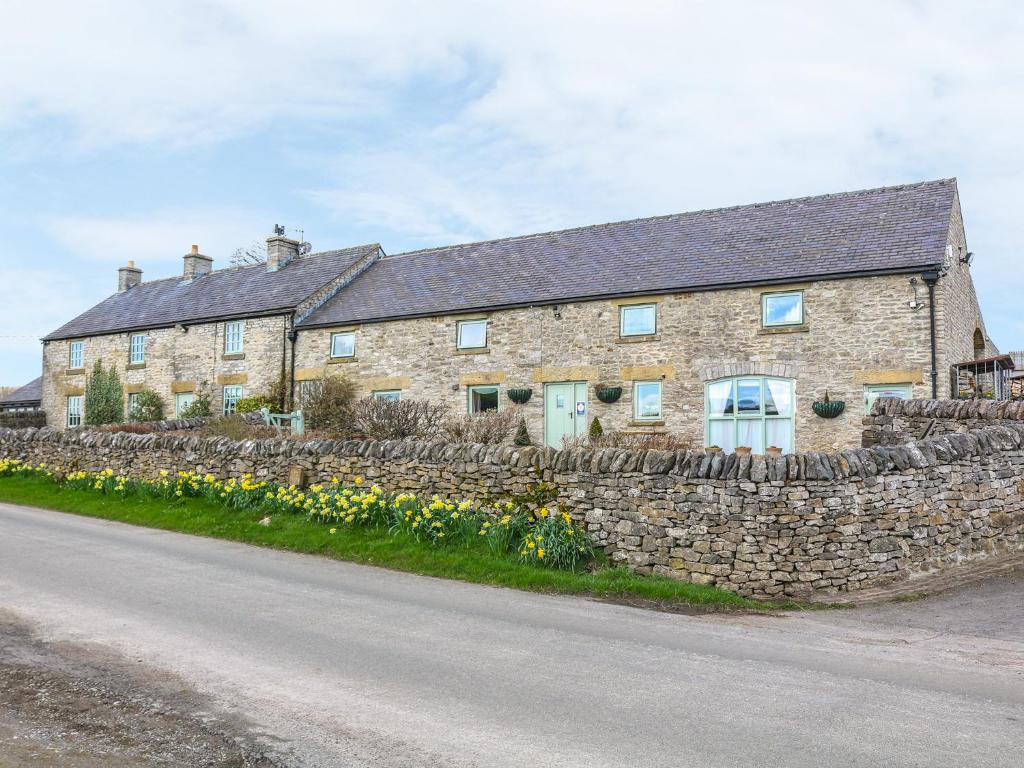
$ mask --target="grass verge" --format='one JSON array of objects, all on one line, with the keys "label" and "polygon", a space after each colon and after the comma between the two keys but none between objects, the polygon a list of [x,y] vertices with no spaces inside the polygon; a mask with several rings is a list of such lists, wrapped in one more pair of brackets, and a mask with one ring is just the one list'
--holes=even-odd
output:
[{"label": "grass verge", "polygon": [[262,513],[231,509],[196,497],[169,502],[131,496],[119,498],[59,487],[44,477],[0,477],[0,501],[49,509],[143,526],[322,556],[429,576],[538,592],[584,596],[670,610],[701,608],[706,610],[741,609],[773,610],[804,607],[795,603],[767,603],[752,601],[721,589],[652,576],[644,576],[599,562],[596,570],[580,572],[560,571],[517,562],[513,557],[498,557],[479,541],[436,548],[380,529],[341,527],[332,535],[328,526],[312,523],[298,515],[279,514],[272,517],[268,525],[261,524]]}]

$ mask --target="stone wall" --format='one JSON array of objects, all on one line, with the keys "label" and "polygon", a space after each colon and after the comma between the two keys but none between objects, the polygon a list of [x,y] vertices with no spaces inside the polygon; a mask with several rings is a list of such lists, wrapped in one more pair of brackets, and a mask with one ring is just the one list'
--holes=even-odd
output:
[{"label": "stone wall", "polygon": [[[366,394],[376,390],[402,390],[403,396],[446,401],[456,412],[467,410],[467,386],[498,384],[500,401],[508,407],[507,388],[532,387],[533,397],[522,409],[534,442],[543,442],[544,387],[547,382],[581,381],[588,383],[588,422],[596,415],[606,430],[671,431],[704,445],[706,382],[738,374],[779,376],[795,380],[796,408],[795,435],[797,450],[834,450],[858,443],[866,384],[909,383],[918,397],[929,394],[930,353],[927,310],[913,310],[906,305],[912,295],[909,275],[799,283],[787,286],[735,289],[502,310],[485,314],[406,319],[331,328],[300,329],[296,352],[296,379],[315,379],[327,374],[345,374]],[[761,327],[761,293],[791,289],[804,290],[805,324],[796,327],[765,329]],[[654,379],[663,381],[663,423],[648,425],[633,420],[633,382]],[[656,303],[658,333],[649,337],[619,338],[619,306],[630,303]],[[456,350],[456,321],[475,317],[489,319],[487,349]],[[341,330],[356,332],[355,358],[330,359],[330,335]],[[812,404],[826,393],[849,404],[838,419],[824,420],[813,413]],[[610,405],[596,399],[595,385],[602,383],[622,384],[623,396]]]},{"label": "stone wall", "polygon": [[542,478],[558,487],[560,499],[612,559],[636,570],[720,586],[753,597],[821,597],[887,584],[925,571],[1005,551],[1024,549],[1024,423],[1006,423],[940,436],[909,445],[771,457],[685,451],[568,450],[397,442],[263,440],[238,443],[222,438],[97,433],[86,430],[0,430],[0,455],[44,462],[67,469],[99,470],[108,467],[122,473],[153,477],[162,469],[209,472],[221,478],[249,472],[269,480],[286,483],[299,467],[308,482],[361,475],[389,489],[474,499],[523,491],[530,481]]},{"label": "stone wall", "polygon": [[862,434],[862,446],[868,447],[876,445],[900,445],[929,436],[937,436],[952,433],[962,433],[999,424],[1007,426],[1024,425],[1024,401],[960,400],[913,400],[879,399],[875,404],[870,415],[864,418],[864,428]]},{"label": "stone wall", "polygon": [[115,366],[125,388],[127,413],[127,395],[144,387],[152,389],[162,398],[165,416],[175,415],[175,394],[196,391],[204,387],[209,391],[214,412],[219,413],[223,406],[223,386],[241,384],[245,395],[264,393],[281,376],[288,317],[278,316],[245,319],[244,351],[241,355],[224,353],[224,322],[187,325],[187,330],[176,327],[146,330],[146,360],[143,366],[129,364],[129,333],[84,337],[84,363],[82,368],[69,371],[69,340],[50,341],[45,344],[43,354],[42,407],[51,426],[61,427],[67,423],[67,397],[84,393],[86,380],[96,361],[100,359],[105,367]]}]

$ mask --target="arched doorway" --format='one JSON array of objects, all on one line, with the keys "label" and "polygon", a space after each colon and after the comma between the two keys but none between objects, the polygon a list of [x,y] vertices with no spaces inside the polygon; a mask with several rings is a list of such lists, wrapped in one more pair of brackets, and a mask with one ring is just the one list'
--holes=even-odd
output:
[{"label": "arched doorway", "polygon": [[974,359],[977,360],[984,358],[986,346],[984,334],[980,329],[976,329],[973,338],[973,347]]}]

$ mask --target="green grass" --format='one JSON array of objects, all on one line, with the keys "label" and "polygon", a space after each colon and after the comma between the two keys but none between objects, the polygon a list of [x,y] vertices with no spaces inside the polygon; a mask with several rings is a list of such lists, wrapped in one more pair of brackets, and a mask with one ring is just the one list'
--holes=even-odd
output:
[{"label": "green grass", "polygon": [[643,576],[599,562],[594,571],[572,572],[548,569],[518,562],[515,558],[495,556],[483,542],[477,541],[437,548],[384,530],[342,526],[332,535],[328,526],[308,522],[303,516],[282,514],[273,516],[269,525],[260,525],[261,513],[231,509],[204,499],[190,498],[167,502],[135,496],[112,496],[61,487],[46,478],[19,476],[0,477],[0,501],[61,511],[137,525],[317,555],[425,575],[538,592],[587,596],[663,608],[770,609],[803,607],[793,603],[769,604],[748,600],[725,590],[658,577]]}]

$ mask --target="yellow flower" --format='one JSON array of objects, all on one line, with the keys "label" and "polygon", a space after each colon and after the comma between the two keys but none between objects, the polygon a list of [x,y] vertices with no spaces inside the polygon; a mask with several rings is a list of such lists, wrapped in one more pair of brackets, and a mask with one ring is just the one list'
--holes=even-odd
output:
[{"label": "yellow flower", "polygon": [[330,534],[336,534],[337,530],[336,528],[331,528],[329,531]]},{"label": "yellow flower", "polygon": [[543,559],[545,555],[545,549],[541,548],[537,550],[537,554],[538,558]]},{"label": "yellow flower", "polygon": [[363,484],[364,480],[362,476],[357,475],[354,479],[353,483],[357,486],[361,486]]}]

